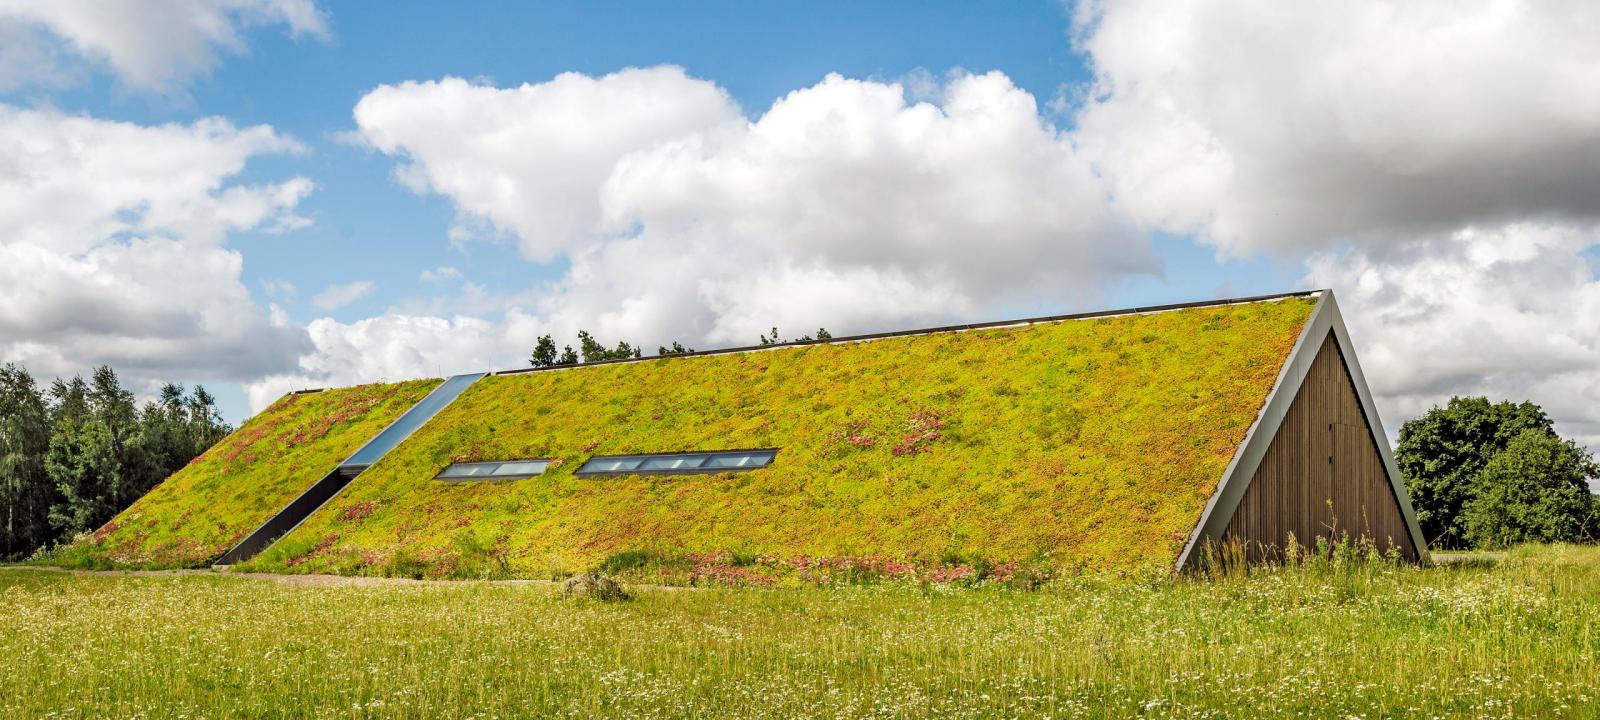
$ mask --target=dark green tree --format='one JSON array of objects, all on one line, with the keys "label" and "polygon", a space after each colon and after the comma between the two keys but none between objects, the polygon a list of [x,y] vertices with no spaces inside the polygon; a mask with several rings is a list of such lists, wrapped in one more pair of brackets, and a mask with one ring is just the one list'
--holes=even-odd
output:
[{"label": "dark green tree", "polygon": [[[814,337],[811,335],[803,335],[788,342],[800,342],[823,341],[830,340],[833,336],[824,328],[819,328]],[[773,327],[770,335],[764,334],[760,336],[759,344],[763,346],[779,344],[785,342],[780,337],[777,328]]]},{"label": "dark green tree", "polygon": [[160,447],[146,447],[147,438],[133,394],[121,386],[115,372],[106,365],[95,369],[88,384],[78,377],[69,383],[56,382],[53,395],[59,387],[57,420],[46,460],[47,471],[61,495],[50,511],[51,522],[65,538],[100,526],[166,476],[163,470],[170,459],[159,456]]},{"label": "dark green tree", "polygon": [[1490,402],[1484,397],[1455,397],[1443,408],[1435,407],[1422,417],[1407,422],[1401,427],[1395,456],[1425,538],[1435,547],[1462,548],[1466,542],[1462,510],[1474,493],[1474,481],[1490,460],[1524,431],[1532,429],[1554,436],[1553,423],[1540,407],[1532,403]]},{"label": "dark green tree", "polygon": [[1600,467],[1588,453],[1576,444],[1539,429],[1529,429],[1522,432],[1488,462],[1477,477],[1473,496],[1465,505],[1463,515],[1466,538],[1475,547],[1499,548],[1526,542],[1560,542],[1593,541],[1595,529],[1595,504],[1587,480],[1600,476]]},{"label": "dark green tree", "polygon": [[580,330],[578,335],[583,362],[594,362],[635,358],[641,357],[641,349],[624,342],[619,342],[615,348],[608,349],[587,332]]},{"label": "dark green tree", "polygon": [[0,559],[20,557],[49,542],[53,535],[49,520],[49,509],[56,499],[56,491],[44,467],[51,435],[47,405],[32,377],[26,370],[13,364],[0,366]]},{"label": "dark green tree", "polygon": [[215,399],[203,386],[197,384],[192,393],[184,402],[188,415],[188,431],[192,443],[183,464],[204,452],[232,432],[234,428],[224,421]]},{"label": "dark green tree", "polygon": [[681,355],[696,352],[693,348],[686,347],[674,340],[670,348],[666,346],[659,346],[658,351],[659,356]]},{"label": "dark green tree", "polygon": [[533,367],[548,367],[556,365],[559,359],[556,346],[551,335],[546,334],[539,338],[530,358],[530,362]]},{"label": "dark green tree", "polygon": [[578,355],[569,344],[562,352],[558,354],[553,338],[547,334],[539,338],[533,351],[530,360],[533,367],[549,367],[559,365],[569,365],[578,363]]},{"label": "dark green tree", "polygon": [[56,426],[47,456],[47,471],[60,496],[49,512],[50,521],[58,536],[66,538],[99,526],[112,516],[118,508],[119,487],[123,480],[123,472],[115,453],[115,443],[105,425],[92,420],[79,423],[66,422]]}]

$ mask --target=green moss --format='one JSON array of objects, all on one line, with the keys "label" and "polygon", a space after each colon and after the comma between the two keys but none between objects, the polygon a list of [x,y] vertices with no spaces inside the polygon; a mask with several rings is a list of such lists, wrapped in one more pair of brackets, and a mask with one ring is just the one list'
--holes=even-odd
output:
[{"label": "green moss", "polygon": [[439,380],[422,380],[391,384],[378,384],[285,396],[154,489],[91,536],[60,551],[51,561],[77,567],[179,567],[208,565],[311,484],[321,478],[439,384]]},{"label": "green moss", "polygon": [[[485,378],[358,479],[282,544],[250,563],[258,569],[382,574],[402,563],[406,573],[448,577],[466,560],[460,547],[481,547],[515,573],[538,576],[591,567],[607,559],[734,551],[751,556],[1037,559],[1065,569],[1120,570],[1170,565],[1263,401],[1315,302],[1309,298],[1149,314],[569,369]],[[571,471],[591,454],[781,447],[774,466],[753,472],[710,475],[577,478]],[[512,482],[443,483],[431,478],[454,459],[555,458],[543,476]],[[286,554],[334,535],[336,539],[311,556]]]}]

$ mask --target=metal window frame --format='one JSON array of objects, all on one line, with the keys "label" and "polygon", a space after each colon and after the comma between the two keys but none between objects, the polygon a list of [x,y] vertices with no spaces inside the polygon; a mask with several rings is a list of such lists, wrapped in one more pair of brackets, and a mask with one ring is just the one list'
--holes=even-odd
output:
[{"label": "metal window frame", "polygon": [[[763,448],[731,449],[698,451],[684,451],[649,453],[625,453],[592,456],[584,460],[574,472],[574,476],[585,477],[618,476],[623,475],[688,475],[754,471],[769,467],[775,462],[780,449],[773,447]],[[611,470],[584,470],[591,462],[622,458],[642,458],[646,459],[691,456],[706,456],[708,463],[712,457],[724,455],[745,455],[769,452],[772,456],[770,461],[760,465],[727,467],[723,466],[716,467],[674,468]]]},{"label": "metal window frame", "polygon": [[[520,480],[540,476],[550,469],[550,465],[554,462],[554,458],[525,458],[519,459],[476,461],[470,462],[453,462],[438,471],[432,479],[439,481],[455,483],[468,482],[486,482]],[[446,476],[443,474],[452,468],[466,466],[474,466],[493,465],[497,467],[508,464],[531,463],[537,462],[545,464],[538,472],[532,473],[468,475],[452,476]]]}]

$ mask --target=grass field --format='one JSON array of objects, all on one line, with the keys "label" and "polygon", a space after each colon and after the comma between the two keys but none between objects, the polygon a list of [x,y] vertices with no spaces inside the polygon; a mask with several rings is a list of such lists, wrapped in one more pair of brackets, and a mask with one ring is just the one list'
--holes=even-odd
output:
[{"label": "grass field", "polygon": [[0,714],[9,717],[527,717],[532,716],[735,717],[1598,717],[1600,707],[1600,549],[1558,547],[1517,550],[1493,564],[1416,569],[1369,563],[1256,572],[1245,579],[1060,580],[1038,591],[897,584],[771,589],[634,589],[635,599],[620,604],[561,598],[551,585],[302,578],[290,581],[212,574],[144,577],[0,569]]}]

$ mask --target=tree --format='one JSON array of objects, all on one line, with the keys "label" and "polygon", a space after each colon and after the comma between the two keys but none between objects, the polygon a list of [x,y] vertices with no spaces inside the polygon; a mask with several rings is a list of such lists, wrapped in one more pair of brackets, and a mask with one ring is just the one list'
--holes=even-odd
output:
[{"label": "tree", "polygon": [[0,366],[0,558],[13,558],[25,555],[50,541],[49,507],[56,501],[56,493],[44,466],[51,435],[47,406],[31,375],[24,369],[13,364]]},{"label": "tree", "polygon": [[587,332],[580,330],[578,334],[580,345],[580,350],[584,362],[594,362],[637,358],[641,357],[641,349],[624,342],[619,342],[615,348],[608,349]]},{"label": "tree", "polygon": [[1509,402],[1491,403],[1484,397],[1455,397],[1443,408],[1435,407],[1422,417],[1407,422],[1401,427],[1395,456],[1424,535],[1433,546],[1449,548],[1464,547],[1465,525],[1461,514],[1465,505],[1472,498],[1475,479],[1493,457],[1526,430],[1537,430],[1554,437],[1553,423],[1538,406],[1530,402],[1516,404]]},{"label": "tree", "polygon": [[196,384],[192,395],[183,403],[188,413],[187,426],[191,444],[183,464],[202,453],[234,431],[234,427],[224,421],[215,399],[203,386]]},{"label": "tree", "polygon": [[1576,444],[1539,429],[1532,428],[1523,431],[1487,463],[1476,479],[1473,497],[1466,503],[1463,514],[1466,537],[1475,547],[1501,547],[1528,542],[1567,542],[1594,539],[1596,504],[1587,485],[1587,479],[1600,477],[1600,467],[1590,455]]},{"label": "tree", "polygon": [[558,355],[555,344],[551,336],[547,334],[539,338],[531,356],[530,361],[533,367],[550,367],[560,365],[571,365],[578,363],[578,355],[570,345],[566,346],[563,352]]},{"label": "tree", "polygon": [[539,337],[530,359],[531,366],[538,368],[554,366],[559,360],[555,343],[551,335],[547,334]]},{"label": "tree", "polygon": [[121,387],[115,372],[106,365],[94,370],[87,384],[79,377],[68,383],[57,382],[53,390],[61,389],[56,401],[61,408],[46,460],[46,469],[61,495],[50,511],[51,522],[65,537],[97,527],[149,489],[139,481],[154,466],[135,439],[139,431],[138,412],[132,393]]},{"label": "tree", "polygon": [[[788,342],[801,342],[824,341],[832,339],[833,335],[824,328],[819,328],[814,338],[812,335],[803,335]],[[776,327],[772,327],[770,336],[765,334],[760,336],[759,344],[763,346],[780,344],[784,342],[780,337]]]},{"label": "tree", "polygon": [[658,351],[659,356],[682,355],[696,352],[693,348],[686,347],[674,340],[670,348],[666,346],[659,346]]}]

